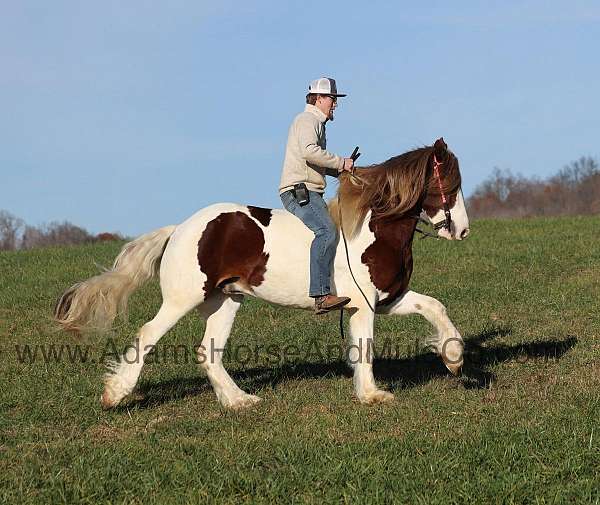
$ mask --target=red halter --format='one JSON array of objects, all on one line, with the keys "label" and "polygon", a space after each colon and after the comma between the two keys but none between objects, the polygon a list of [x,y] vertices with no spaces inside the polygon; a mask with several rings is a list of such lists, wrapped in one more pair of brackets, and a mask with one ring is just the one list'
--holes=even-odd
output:
[{"label": "red halter", "polygon": [[433,168],[434,174],[437,180],[443,206],[445,215],[445,219],[437,223],[433,224],[434,229],[446,228],[451,233],[451,216],[448,201],[446,196],[443,190],[443,187],[439,171],[439,167],[443,164],[437,160],[435,153],[434,152],[433,159]]}]

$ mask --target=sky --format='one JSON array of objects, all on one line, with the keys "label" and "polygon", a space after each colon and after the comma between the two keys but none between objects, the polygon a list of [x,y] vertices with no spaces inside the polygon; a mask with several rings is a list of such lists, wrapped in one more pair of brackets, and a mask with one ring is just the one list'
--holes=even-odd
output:
[{"label": "sky", "polygon": [[[115,231],[132,236],[182,221],[201,208],[215,202],[234,202],[279,208],[278,187],[288,129],[293,117],[302,110],[309,82],[321,76],[333,77],[347,97],[339,100],[335,121],[327,125],[328,150],[346,156],[359,144],[362,154],[359,165],[374,164],[443,137],[459,159],[466,197],[497,167],[530,176],[547,177],[581,156],[600,157],[600,3],[593,1],[540,1],[370,2],[193,1],[64,1],[0,0],[0,207],[34,225],[67,220],[92,232]],[[328,196],[335,192],[336,181],[329,178]]]}]

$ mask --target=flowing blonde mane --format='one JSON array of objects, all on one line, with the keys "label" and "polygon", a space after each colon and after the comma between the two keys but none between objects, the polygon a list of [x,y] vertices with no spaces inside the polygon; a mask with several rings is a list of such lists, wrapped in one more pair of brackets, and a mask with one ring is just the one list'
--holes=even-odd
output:
[{"label": "flowing blonde mane", "polygon": [[[354,178],[347,173],[340,175],[337,196],[329,204],[330,214],[335,223],[340,227],[338,206],[341,198],[342,210],[342,219],[345,233],[350,236],[357,232],[360,224],[371,209],[373,219],[384,219],[401,216],[415,207],[426,191],[430,194],[440,194],[437,180],[432,180],[431,162],[433,155],[433,146],[426,146],[389,159],[381,164],[358,168],[354,171],[358,178]],[[436,150],[436,155],[443,164],[440,171],[443,191],[448,196],[454,195],[458,192],[461,182],[457,159],[449,150],[439,154]]]}]

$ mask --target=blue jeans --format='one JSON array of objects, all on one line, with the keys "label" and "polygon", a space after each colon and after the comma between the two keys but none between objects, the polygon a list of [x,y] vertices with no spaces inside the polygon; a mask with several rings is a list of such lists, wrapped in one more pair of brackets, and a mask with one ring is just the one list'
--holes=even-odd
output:
[{"label": "blue jeans", "polygon": [[301,220],[315,235],[310,248],[310,280],[309,297],[316,297],[331,293],[330,287],[331,267],[336,252],[337,236],[337,229],[330,216],[325,201],[320,193],[309,191],[309,203],[300,207],[291,190],[283,193],[280,196],[285,208]]}]

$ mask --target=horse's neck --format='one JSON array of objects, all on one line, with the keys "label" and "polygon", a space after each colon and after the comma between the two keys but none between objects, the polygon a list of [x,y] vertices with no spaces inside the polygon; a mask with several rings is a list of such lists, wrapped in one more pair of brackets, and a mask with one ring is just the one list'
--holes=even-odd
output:
[{"label": "horse's neck", "polygon": [[370,210],[363,220],[358,226],[358,232],[355,236],[353,242],[359,245],[367,245],[373,242],[373,239],[385,242],[387,247],[400,250],[405,250],[412,247],[412,242],[416,228],[417,220],[411,213],[397,219],[381,221],[373,220]]},{"label": "horse's neck", "polygon": [[368,269],[370,279],[375,288],[382,294],[386,304],[391,303],[408,288],[413,269],[412,242],[417,221],[411,217],[403,217],[395,220],[379,221],[372,220],[370,214],[362,224],[353,249],[360,252],[360,260]]}]

